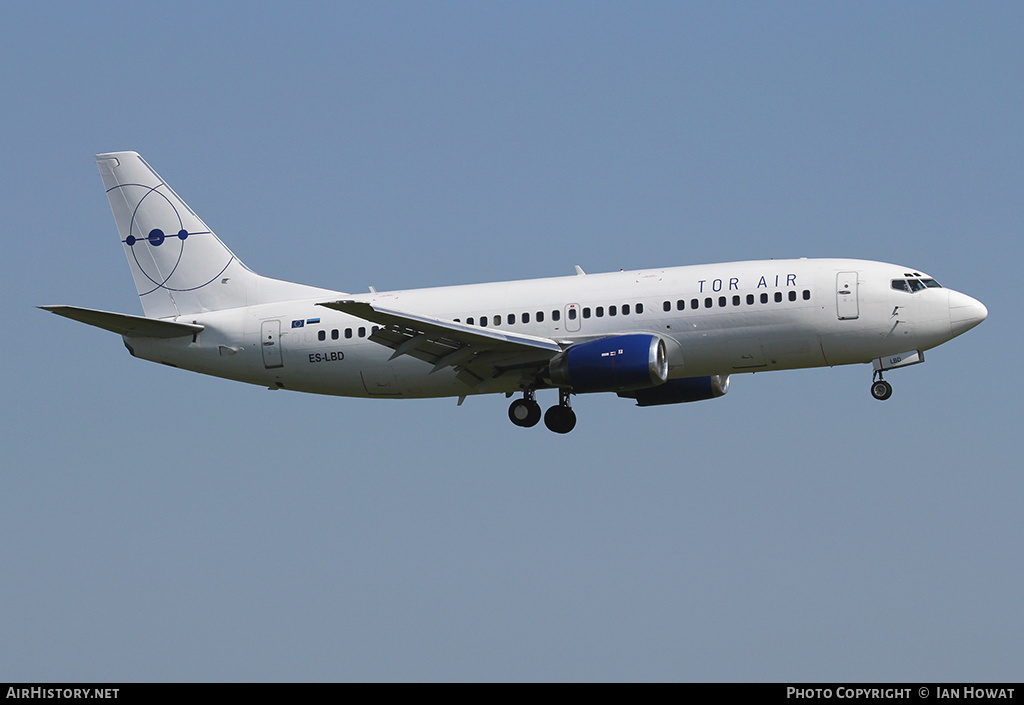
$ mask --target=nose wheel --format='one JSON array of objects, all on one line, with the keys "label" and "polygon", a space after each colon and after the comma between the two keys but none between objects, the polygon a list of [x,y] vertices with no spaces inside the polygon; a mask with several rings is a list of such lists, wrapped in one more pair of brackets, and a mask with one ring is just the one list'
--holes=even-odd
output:
[{"label": "nose wheel", "polygon": [[876,371],[875,375],[873,375],[873,381],[871,387],[871,393],[874,398],[881,401],[884,401],[890,398],[893,392],[891,384],[883,380],[880,371]]}]

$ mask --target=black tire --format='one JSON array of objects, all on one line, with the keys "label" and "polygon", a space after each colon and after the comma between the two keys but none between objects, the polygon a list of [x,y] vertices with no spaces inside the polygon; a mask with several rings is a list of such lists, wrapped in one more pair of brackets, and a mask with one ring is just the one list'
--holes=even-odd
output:
[{"label": "black tire", "polygon": [[575,413],[571,408],[559,405],[555,405],[548,409],[544,416],[545,425],[553,432],[563,434],[569,433],[575,427],[577,419]]},{"label": "black tire", "polygon": [[881,401],[887,400],[891,397],[893,390],[891,384],[884,380],[880,380],[873,383],[871,387],[871,393],[874,398]]},{"label": "black tire", "polygon": [[540,421],[542,413],[539,404],[535,401],[523,399],[519,399],[511,403],[508,412],[509,418],[513,424],[522,427],[531,427],[536,425]]}]

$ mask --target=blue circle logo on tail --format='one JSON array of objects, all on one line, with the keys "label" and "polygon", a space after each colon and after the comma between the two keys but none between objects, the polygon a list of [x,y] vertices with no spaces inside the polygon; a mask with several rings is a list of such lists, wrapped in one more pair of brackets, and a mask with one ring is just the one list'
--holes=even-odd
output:
[{"label": "blue circle logo on tail", "polygon": [[[172,191],[169,195],[161,191],[166,185],[122,184],[118,187],[129,204],[138,199],[132,208],[128,234],[122,242],[131,250],[131,256],[138,269],[154,286],[148,291],[140,291],[141,296],[160,289],[171,291],[192,291],[210,284],[223,274],[234,257],[188,208],[175,199]],[[188,240],[193,236],[211,236],[196,239]],[[177,207],[183,205],[184,215]],[[189,224],[194,226],[190,231]]]},{"label": "blue circle logo on tail", "polygon": [[[165,239],[165,235],[161,229],[152,229],[149,233],[145,240],[155,247],[161,245]],[[132,248],[138,240],[135,236],[129,235],[124,242]],[[181,229],[175,235],[181,240],[185,240],[189,234],[185,229]]]}]

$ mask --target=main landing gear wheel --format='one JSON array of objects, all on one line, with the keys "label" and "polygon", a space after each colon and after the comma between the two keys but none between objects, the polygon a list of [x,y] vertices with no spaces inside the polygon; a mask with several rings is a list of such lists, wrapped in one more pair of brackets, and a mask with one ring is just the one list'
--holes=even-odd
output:
[{"label": "main landing gear wheel", "polygon": [[871,393],[874,398],[881,401],[887,400],[891,397],[893,390],[891,384],[883,380],[877,380],[872,383],[871,389]]},{"label": "main landing gear wheel", "polygon": [[569,404],[569,390],[559,389],[560,401],[558,405],[550,407],[544,416],[545,425],[553,432],[563,434],[569,433],[576,425],[576,416]]},{"label": "main landing gear wheel", "polygon": [[523,399],[515,400],[510,406],[508,412],[509,417],[513,424],[522,427],[531,427],[536,425],[540,421],[542,413],[540,406],[535,400],[532,392],[527,392]]},{"label": "main landing gear wheel", "polygon": [[576,417],[575,413],[571,408],[560,405],[549,407],[543,418],[548,429],[556,433],[565,434],[570,432],[576,426]]}]

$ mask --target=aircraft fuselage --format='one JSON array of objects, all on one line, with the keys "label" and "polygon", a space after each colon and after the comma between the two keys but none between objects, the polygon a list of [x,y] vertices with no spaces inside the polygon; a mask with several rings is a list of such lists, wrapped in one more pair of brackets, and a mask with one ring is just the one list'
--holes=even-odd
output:
[{"label": "aircraft fuselage", "polygon": [[[893,289],[891,281],[915,276],[913,270],[885,263],[842,259],[800,259],[739,262],[351,295],[336,291],[337,296],[449,320],[574,343],[628,333],[651,333],[666,340],[670,379],[861,363],[906,351],[930,349],[954,337],[950,311],[957,306],[971,308],[973,299],[945,288],[926,288],[913,292]],[[431,364],[402,354],[392,360],[393,351],[369,340],[374,328],[368,321],[318,306],[323,298],[282,302],[184,316],[174,319],[206,326],[194,339],[124,338],[135,356],[203,373],[260,385],[307,392],[358,397],[434,397],[520,391],[520,377],[510,373],[471,387],[458,380],[450,367],[430,374]]]}]

